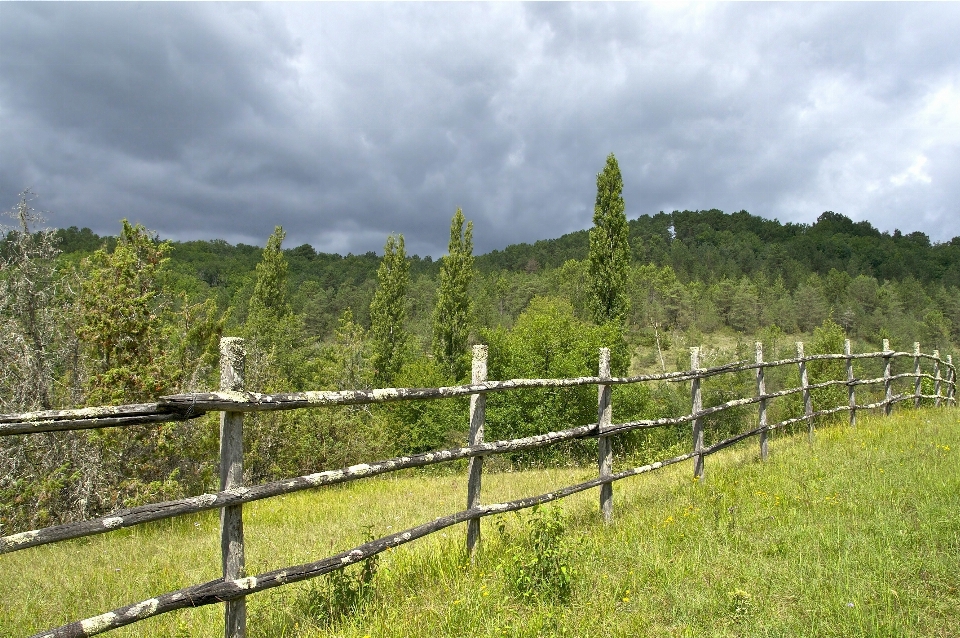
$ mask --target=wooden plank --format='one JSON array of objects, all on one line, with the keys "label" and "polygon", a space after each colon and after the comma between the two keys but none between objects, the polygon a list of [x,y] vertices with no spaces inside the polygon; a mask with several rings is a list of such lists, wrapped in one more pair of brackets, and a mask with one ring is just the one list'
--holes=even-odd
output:
[{"label": "wooden plank", "polygon": [[47,432],[69,431],[110,427],[116,427],[186,421],[202,416],[203,412],[186,415],[168,412],[154,414],[67,420],[56,420],[15,422],[0,424],[0,436],[28,434]]},{"label": "wooden plank", "polygon": [[[220,489],[223,491],[242,488],[243,456],[243,412],[226,412],[221,413],[220,444]],[[245,577],[245,564],[242,505],[229,505],[222,508],[220,519],[223,582],[231,582]],[[241,392],[244,388],[245,354],[244,342],[242,338],[226,337],[220,340],[220,390],[224,392]],[[244,597],[238,597],[225,602],[225,638],[246,638],[246,606]]]},{"label": "wooden plank", "polygon": [[851,427],[856,427],[856,415],[857,411],[856,404],[856,399],[855,380],[852,354],[851,339],[846,339],[844,343],[844,353],[847,357],[846,362],[846,376],[848,384],[849,423]]},{"label": "wooden plank", "polygon": [[[471,396],[470,413],[470,426],[468,442],[468,446],[475,446],[484,442],[485,405],[486,397],[482,394],[475,394]],[[468,472],[468,484],[467,509],[475,508],[480,506],[483,457],[479,456],[470,457]],[[474,385],[487,381],[487,367],[488,349],[486,345],[477,344],[472,347],[472,373],[471,380]],[[468,554],[473,558],[476,546],[480,539],[480,518],[467,522],[467,538],[466,542]]]},{"label": "wooden plank", "polygon": [[22,413],[0,414],[0,424],[58,421],[65,420],[77,420],[98,419],[114,417],[128,417],[156,415],[162,411],[158,403],[144,403],[113,406],[90,407],[75,409],[34,411]]},{"label": "wooden plank", "polygon": [[[518,379],[439,388],[389,388],[366,391],[327,391],[269,394],[242,392],[195,393],[161,397],[158,403],[129,406],[116,406],[0,415],[0,436],[40,432],[95,428],[184,420],[202,415],[205,411],[234,411],[239,412],[309,408],[337,405],[354,405],[406,400],[425,400],[526,388],[571,387],[604,383],[614,385],[660,380],[671,382],[687,382],[695,376],[701,379],[726,373],[756,369],[759,365],[735,363],[693,372],[688,371],[664,374],[614,378],[603,380],[596,377],[583,377],[567,379]],[[763,363],[764,369],[799,363],[798,358]],[[805,357],[807,361],[819,360],[846,359],[846,355],[825,354]],[[884,353],[865,353],[850,356],[855,359],[878,357]],[[909,353],[892,352],[888,356],[913,356]],[[936,359],[933,355],[921,354],[921,358]],[[132,414],[127,415],[126,408],[132,408]],[[102,412],[103,416],[89,416]]]},{"label": "wooden plank", "polygon": [[[605,436],[604,432],[609,429],[612,421],[612,413],[611,386],[606,384],[599,384],[598,389],[598,468],[600,480],[612,476],[613,462],[612,441],[610,436]],[[612,483],[608,482],[601,485],[600,494],[600,510],[605,523],[611,523],[613,512],[613,500]],[[600,348],[599,356],[598,376],[602,379],[610,378],[610,348]]]},{"label": "wooden plank", "polygon": [[[760,456],[762,462],[768,459],[768,441],[766,400],[762,398],[766,393],[765,386],[764,369],[762,366],[757,368],[756,373],[756,380],[757,394],[760,399],[758,413],[759,411],[760,447]],[[763,347],[762,342],[758,341],[755,344],[756,363],[759,364],[763,363]]]},{"label": "wooden plank", "polygon": [[[691,414],[694,418],[692,432],[694,459],[694,477],[700,480],[703,476],[704,470],[704,458],[703,449],[704,443],[703,420],[701,416],[702,408],[701,381],[700,377],[694,377],[691,383]],[[699,347],[690,347],[691,371],[699,371],[699,357],[700,351]]]}]

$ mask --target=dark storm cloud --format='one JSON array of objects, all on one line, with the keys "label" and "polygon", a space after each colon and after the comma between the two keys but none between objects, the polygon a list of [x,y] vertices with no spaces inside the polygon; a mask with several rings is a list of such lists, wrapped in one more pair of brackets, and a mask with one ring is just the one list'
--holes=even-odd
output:
[{"label": "dark storm cloud", "polygon": [[0,4],[0,207],[9,208],[19,190],[31,185],[55,225],[79,225],[114,234],[123,215],[177,239],[214,237],[260,244],[276,223],[288,229],[288,246],[306,242],[329,252],[380,250],[387,232],[404,232],[411,251],[441,255],[456,205],[474,222],[477,249],[484,251],[590,226],[596,175],[611,150],[621,163],[629,216],[679,208],[742,209],[783,220],[810,222],[828,208],[886,229],[923,230],[939,241],[958,234],[960,189],[960,8],[950,4],[733,4],[729,5],[485,4],[232,5],[192,4]]}]

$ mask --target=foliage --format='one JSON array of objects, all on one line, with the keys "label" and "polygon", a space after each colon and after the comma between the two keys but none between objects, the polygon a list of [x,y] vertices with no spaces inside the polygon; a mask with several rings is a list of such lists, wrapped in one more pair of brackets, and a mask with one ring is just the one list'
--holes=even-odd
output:
[{"label": "foliage", "polygon": [[372,355],[372,363],[375,373],[375,384],[381,387],[390,386],[399,373],[406,355],[407,335],[405,328],[409,264],[407,263],[403,235],[396,237],[389,235],[384,250],[384,256],[377,273],[377,289],[370,304]]},{"label": "foliage", "polygon": [[53,407],[56,377],[64,372],[69,343],[67,321],[64,277],[56,268],[55,259],[59,252],[56,233],[51,230],[32,231],[34,226],[43,222],[43,218],[29,205],[34,196],[30,191],[24,191],[14,209],[6,213],[17,221],[18,227],[8,230],[0,258],[0,405],[7,410],[46,409]]},{"label": "foliage", "polygon": [[628,298],[625,291],[630,253],[627,223],[622,196],[623,182],[616,159],[612,153],[607,158],[605,168],[597,177],[597,192],[593,220],[594,225],[590,232],[590,248],[589,257],[594,319],[597,324],[612,322],[624,322],[628,309]]},{"label": "foliage", "polygon": [[[813,331],[813,338],[808,349],[805,353],[809,355],[818,354],[836,354],[843,353],[846,335],[842,327],[829,317]],[[846,379],[845,365],[842,360],[818,360],[809,362],[809,380],[811,384],[815,384],[830,380],[841,380]],[[811,391],[814,411],[847,405],[847,389],[841,385]]]},{"label": "foliage", "polygon": [[[352,614],[356,614],[375,592],[374,579],[379,568],[380,556],[375,554],[357,565],[331,572],[309,583],[305,589],[301,592],[296,605],[296,612],[309,619],[319,627],[329,627],[336,624]],[[367,540],[373,540],[372,528],[367,527]]]},{"label": "foliage", "polygon": [[558,507],[534,506],[528,514],[517,512],[520,523],[519,530],[508,532],[502,516],[495,521],[504,548],[500,568],[510,590],[522,600],[543,603],[565,603],[570,600],[575,575],[573,547],[565,535],[566,523],[562,510]]},{"label": "foliage", "polygon": [[[535,297],[509,330],[499,328],[481,333],[489,346],[488,374],[490,379],[535,378],[559,378],[597,375],[600,347],[611,347],[611,369],[615,376],[623,374],[629,365],[629,356],[617,324],[594,326],[577,319],[569,302],[563,298]],[[522,437],[596,422],[597,412],[596,388],[583,386],[575,388],[552,388],[499,393],[488,398],[486,417],[489,436],[496,439]]]},{"label": "foliage", "polygon": [[140,224],[132,225],[124,218],[116,247],[111,254],[102,249],[96,251],[84,264],[88,274],[81,282],[78,297],[80,320],[78,334],[87,355],[84,385],[87,401],[96,404],[145,401],[165,393],[171,386],[163,343],[161,277],[170,244],[160,242]]},{"label": "foliage", "polygon": [[[468,411],[470,402],[465,398],[438,401],[406,401],[378,406],[378,412],[385,420],[389,438],[396,454],[413,454],[460,445],[465,440],[469,422]],[[421,355],[406,361],[396,380],[398,387],[439,387],[449,383],[449,378],[444,370],[433,360]]]},{"label": "foliage", "polygon": [[276,226],[274,231],[268,239],[260,260],[256,267],[256,284],[253,296],[250,301],[250,314],[255,316],[261,314],[274,319],[282,317],[290,312],[287,300],[287,281],[288,265],[286,257],[282,253],[282,243],[286,234],[281,226]]},{"label": "foliage", "polygon": [[467,369],[466,354],[467,339],[469,332],[470,304],[468,289],[473,276],[473,222],[467,222],[465,231],[462,210],[458,208],[451,222],[448,254],[442,257],[438,285],[437,300],[433,318],[433,353],[436,361],[454,380],[463,378]]}]

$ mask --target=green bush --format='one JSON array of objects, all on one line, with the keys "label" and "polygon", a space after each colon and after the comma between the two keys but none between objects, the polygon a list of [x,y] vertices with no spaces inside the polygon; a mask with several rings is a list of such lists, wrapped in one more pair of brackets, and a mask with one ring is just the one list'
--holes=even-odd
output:
[{"label": "green bush", "polygon": [[[614,375],[624,374],[629,365],[629,354],[619,329],[612,325],[594,326],[576,318],[571,303],[564,298],[535,297],[510,330],[499,328],[483,332],[483,336],[489,346],[488,378],[493,379],[532,378],[564,378],[597,375],[600,347],[611,347],[611,370]],[[592,385],[572,388],[555,388],[499,393],[488,398],[486,417],[487,440],[521,437],[569,428],[593,422],[597,420],[597,390]],[[577,445],[551,448],[534,454],[538,460],[579,454]],[[518,455],[515,459],[526,458],[530,455]]]},{"label": "green bush", "polygon": [[499,518],[496,522],[501,541],[506,546],[500,567],[510,590],[522,600],[529,601],[565,603],[570,599],[574,578],[571,545],[565,537],[566,525],[562,510],[558,507],[542,508],[536,505],[529,514],[518,513],[520,525],[518,530],[511,532],[507,530],[504,518]]}]

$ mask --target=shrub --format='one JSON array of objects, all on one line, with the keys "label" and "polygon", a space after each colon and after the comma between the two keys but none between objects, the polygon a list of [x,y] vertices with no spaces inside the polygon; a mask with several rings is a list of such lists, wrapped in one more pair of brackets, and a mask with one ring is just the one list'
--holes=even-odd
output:
[{"label": "shrub", "polygon": [[507,547],[503,554],[501,569],[511,591],[522,600],[565,603],[569,601],[572,589],[574,573],[571,564],[571,548],[565,537],[566,525],[561,508],[542,508],[536,505],[528,515],[518,514],[521,522],[519,530],[512,533],[508,532],[503,517],[499,518],[496,522],[500,538]]}]

